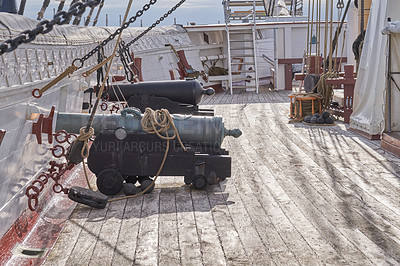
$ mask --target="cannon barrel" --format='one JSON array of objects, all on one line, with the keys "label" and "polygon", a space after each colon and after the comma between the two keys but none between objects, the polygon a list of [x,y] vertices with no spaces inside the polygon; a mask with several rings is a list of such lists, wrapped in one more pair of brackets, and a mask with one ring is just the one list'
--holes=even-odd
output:
[{"label": "cannon barrel", "polygon": [[[228,130],[224,126],[222,117],[214,116],[215,117],[203,116],[172,115],[174,123],[183,142],[193,144],[204,146],[220,148],[224,138],[227,136],[239,137],[242,133],[239,129]],[[143,132],[141,124],[141,120],[143,116],[139,110],[130,108],[122,110],[121,114],[101,114],[95,115],[92,126],[95,130],[95,134],[102,131],[113,130],[119,128],[123,128],[128,132]],[[65,130],[70,133],[79,133],[80,128],[86,125],[89,119],[90,114],[72,113],[58,113],[57,116],[56,131],[61,130]],[[170,137],[174,133],[172,129],[169,131]]]},{"label": "cannon barrel", "polygon": [[[108,92],[110,101],[115,101],[125,98],[127,101],[131,96],[140,95],[148,95],[167,98],[173,101],[184,104],[197,105],[201,100],[203,95],[212,95],[216,92],[212,89],[204,89],[198,80],[173,80],[169,81],[161,81],[143,82],[135,84],[110,85]],[[124,96],[122,98],[121,92]]]}]

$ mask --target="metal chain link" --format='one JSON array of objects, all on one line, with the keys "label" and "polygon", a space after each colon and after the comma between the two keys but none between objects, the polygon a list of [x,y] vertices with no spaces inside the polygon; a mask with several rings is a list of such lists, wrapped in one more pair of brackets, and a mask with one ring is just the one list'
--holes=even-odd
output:
[{"label": "metal chain link", "polygon": [[140,16],[142,16],[145,11],[149,10],[152,5],[156,4],[157,0],[150,0],[150,2],[149,3],[144,5],[141,10],[138,10],[134,16],[133,16],[105,40],[104,40],[97,46],[84,56],[81,58],[77,58],[71,63],[76,66],[75,64],[76,62],[80,62],[80,64],[76,67],[80,68],[83,66],[84,62],[96,53],[102,48],[115,38],[118,35],[131,24],[137,20]]},{"label": "metal chain link", "polygon": [[45,20],[38,23],[35,29],[29,30],[24,31],[16,37],[11,39],[6,40],[0,43],[0,55],[13,51],[19,47],[22,43],[27,43],[31,42],[40,34],[45,34],[53,30],[54,25],[61,25],[69,23],[73,16],[78,16],[82,15],[85,11],[87,7],[93,7],[97,6],[100,2],[100,0],[92,0],[84,3],[78,1],[70,7],[68,11],[61,11],[54,15],[53,21]]},{"label": "metal chain link", "polygon": [[182,0],[179,2],[173,7],[169,10],[155,22],[150,26],[147,29],[124,46],[126,50],[130,45],[131,45],[137,41],[141,38],[151,30],[159,24],[171,14],[187,0]]}]

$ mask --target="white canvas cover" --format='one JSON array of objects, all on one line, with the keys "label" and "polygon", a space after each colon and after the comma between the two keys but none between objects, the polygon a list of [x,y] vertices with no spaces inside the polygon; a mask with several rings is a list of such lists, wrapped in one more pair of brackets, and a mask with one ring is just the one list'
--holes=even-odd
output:
[{"label": "white canvas cover", "polygon": [[[387,56],[387,35],[382,35],[382,30],[387,24],[387,18],[391,17],[393,21],[400,19],[400,1],[396,0],[373,0],[372,2],[370,15],[362,53],[354,95],[353,112],[350,123],[351,127],[373,135],[381,134],[385,129],[385,115],[387,106],[386,102]],[[392,130],[396,131],[400,131],[400,91],[392,82],[392,92],[393,96],[392,103]],[[392,71],[400,72],[400,34],[392,34]],[[400,86],[400,79],[399,75],[394,75],[396,83]]]}]

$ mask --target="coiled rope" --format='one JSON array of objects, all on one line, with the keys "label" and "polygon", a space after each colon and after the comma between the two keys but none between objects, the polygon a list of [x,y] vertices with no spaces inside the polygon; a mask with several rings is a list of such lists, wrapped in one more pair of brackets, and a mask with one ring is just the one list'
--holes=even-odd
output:
[{"label": "coiled rope", "polygon": [[[153,109],[147,107],[141,121],[141,124],[143,131],[149,134],[155,134],[162,139],[167,140],[172,140],[177,138],[182,148],[187,151],[181,140],[181,139],[173,121],[172,117],[167,109],[163,109],[154,111]],[[168,130],[172,127],[174,131],[174,136],[169,137]]]}]

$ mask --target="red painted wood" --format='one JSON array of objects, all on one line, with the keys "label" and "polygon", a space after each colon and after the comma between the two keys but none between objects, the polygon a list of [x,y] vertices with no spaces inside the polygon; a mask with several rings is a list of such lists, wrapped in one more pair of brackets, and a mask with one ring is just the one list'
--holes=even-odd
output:
[{"label": "red painted wood", "polygon": [[169,75],[170,73],[171,80],[175,80],[174,70],[173,72],[173,70],[169,70]]},{"label": "red painted wood", "polygon": [[350,117],[353,111],[353,100],[354,90],[356,79],[354,73],[354,66],[352,65],[347,65],[343,68],[345,73],[343,78],[328,79],[327,78],[326,83],[330,85],[338,85],[342,86],[343,84],[344,92],[344,99],[343,114],[342,114],[338,111],[336,111],[337,114],[343,116],[344,120],[344,123],[350,123]]},{"label": "red painted wood", "polygon": [[400,132],[394,132],[390,133],[384,132],[382,136],[381,147],[383,149],[387,151],[400,158]]},{"label": "red painted wood", "polygon": [[42,144],[42,135],[41,137],[42,131],[42,126],[44,115],[42,114],[41,113],[37,121],[32,124],[32,134],[36,135],[36,137],[38,144]]},{"label": "red painted wood", "polygon": [[42,133],[43,133],[47,134],[48,138],[48,142],[51,144],[53,141],[53,130],[52,132],[53,119],[55,110],[55,106],[52,106],[51,110],[48,116],[44,118],[43,117],[42,128]]},{"label": "red painted wood", "polygon": [[292,90],[292,64],[285,64],[285,90]]},{"label": "red painted wood", "polygon": [[137,57],[139,58],[134,58],[134,62],[135,66],[139,69],[139,71],[135,68],[133,68],[133,73],[134,71],[135,75],[138,75],[139,81],[143,81],[142,70],[142,58]]},{"label": "red painted wood", "polygon": [[190,69],[192,68],[189,64],[187,60],[185,55],[185,51],[184,50],[181,50],[177,51],[177,53],[179,57],[181,64],[182,62],[183,67],[187,68],[185,69]]},{"label": "red painted wood", "polygon": [[0,147],[1,145],[1,144],[5,136],[6,132],[5,130],[0,130]]},{"label": "red painted wood", "polygon": [[[3,236],[0,240],[0,265],[41,265],[47,256],[65,225],[69,217],[76,205],[76,203],[68,199],[67,195],[63,194],[55,194],[52,189],[52,185],[47,184],[46,188],[41,192],[39,206],[36,212],[32,212],[27,208]],[[77,186],[86,186],[86,182],[84,177],[83,168],[80,166],[66,172],[62,178],[62,183],[72,183]],[[42,258],[27,258],[21,257],[12,253],[13,249],[19,244],[25,247],[30,248],[46,249],[47,253]],[[57,217],[51,217],[52,214],[46,212],[51,210],[57,213]],[[49,206],[50,203],[56,203],[55,205]],[[48,218],[39,218],[43,215]]]},{"label": "red painted wood", "polygon": [[113,75],[112,78],[112,82],[117,82],[122,81],[126,79],[126,76],[124,75]]}]

